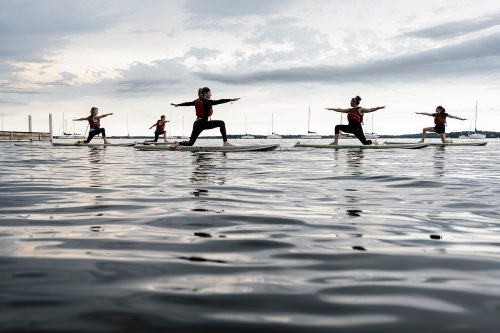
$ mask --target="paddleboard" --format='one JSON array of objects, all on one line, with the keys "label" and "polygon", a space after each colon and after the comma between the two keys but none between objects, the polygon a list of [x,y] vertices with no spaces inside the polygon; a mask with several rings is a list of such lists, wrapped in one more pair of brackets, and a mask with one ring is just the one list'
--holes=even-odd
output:
[{"label": "paddleboard", "polygon": [[91,147],[103,147],[114,146],[112,147],[121,146],[134,146],[138,143],[135,142],[129,143],[113,143],[109,144],[99,143],[91,143],[85,144],[87,143],[78,144],[67,142],[52,142],[53,147],[54,146],[63,146],[82,147],[86,146]]},{"label": "paddleboard", "polygon": [[[455,142],[451,143],[433,142],[425,142],[425,144],[427,144],[431,146],[484,146],[488,143],[486,142]],[[415,142],[400,142],[390,141],[386,141],[382,144],[386,145],[390,145],[411,144],[415,144]]]},{"label": "paddleboard", "polygon": [[145,141],[141,144],[146,145],[170,145],[174,142],[167,142],[169,141],[165,142],[164,141],[160,142],[151,142]]},{"label": "paddleboard", "polygon": [[424,148],[428,146],[426,143],[422,144],[423,143],[415,144],[416,143],[393,145],[344,145],[346,144],[340,145],[318,144],[304,144],[299,142],[293,146],[295,147],[316,148],[340,149],[394,149],[398,148],[403,149],[417,149]]},{"label": "paddleboard", "polygon": [[154,151],[159,150],[180,151],[203,152],[234,152],[257,151],[269,151],[277,149],[279,146],[279,144],[268,144],[266,145],[259,145],[237,146],[177,146],[176,150],[171,150],[170,146],[160,145],[136,145],[134,148],[141,150]]}]

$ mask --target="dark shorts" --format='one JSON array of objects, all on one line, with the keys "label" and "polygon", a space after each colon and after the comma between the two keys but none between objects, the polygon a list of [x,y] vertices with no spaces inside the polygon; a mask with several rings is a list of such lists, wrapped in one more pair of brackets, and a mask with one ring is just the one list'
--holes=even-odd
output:
[{"label": "dark shorts", "polygon": [[439,134],[445,133],[445,124],[436,124],[434,128],[434,131]]}]

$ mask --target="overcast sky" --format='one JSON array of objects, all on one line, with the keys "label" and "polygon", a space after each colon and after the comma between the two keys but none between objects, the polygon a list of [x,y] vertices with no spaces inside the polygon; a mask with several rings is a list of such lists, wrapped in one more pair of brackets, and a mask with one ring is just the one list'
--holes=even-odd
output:
[{"label": "overcast sky", "polygon": [[[237,102],[215,106],[213,119],[225,120],[229,134],[253,133],[270,134],[272,117],[275,132],[282,134],[303,134],[307,132],[308,110],[311,109],[310,130],[330,135],[342,116],[324,107],[348,107],[352,96],[361,95],[364,107],[387,106],[368,118],[368,130],[382,134],[416,133],[433,124],[433,119],[414,112],[433,112],[441,104],[451,114],[469,119],[465,122],[449,118],[447,131],[466,131],[475,126],[471,121],[477,100],[479,112],[477,127],[482,130],[500,130],[500,4],[497,0],[474,1],[470,0],[439,1],[345,0],[276,1],[188,0],[184,1],[130,0],[73,1],[59,0],[0,0],[0,112],[3,130],[28,130],[28,114],[33,116],[33,131],[48,131],[48,114],[53,113],[55,133],[62,129],[64,115],[68,129],[73,125],[71,119],[87,116],[92,106],[98,106],[101,113],[115,113],[101,122],[109,135],[153,135],[148,128],[163,114],[172,121],[168,129],[172,135],[189,135],[195,115],[193,107],[175,108],[169,104],[195,100],[199,87],[211,87],[213,99],[241,97]],[[78,121],[75,126],[76,132],[84,132],[87,124]],[[203,133],[217,136],[217,129]]]}]

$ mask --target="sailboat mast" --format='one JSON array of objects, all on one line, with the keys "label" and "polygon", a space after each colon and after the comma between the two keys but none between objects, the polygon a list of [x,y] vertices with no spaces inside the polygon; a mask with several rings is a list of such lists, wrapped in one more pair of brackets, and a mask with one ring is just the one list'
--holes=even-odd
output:
[{"label": "sailboat mast", "polygon": [[307,132],[309,135],[310,131],[310,105],[309,107],[308,118],[308,123]]},{"label": "sailboat mast", "polygon": [[477,131],[477,113],[478,101],[476,101],[475,116],[475,134]]}]

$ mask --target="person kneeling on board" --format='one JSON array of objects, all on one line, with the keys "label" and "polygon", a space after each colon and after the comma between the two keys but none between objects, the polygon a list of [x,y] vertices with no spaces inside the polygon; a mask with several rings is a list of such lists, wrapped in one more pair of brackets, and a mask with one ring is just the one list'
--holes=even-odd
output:
[{"label": "person kneeling on board", "polygon": [[79,140],[75,142],[75,146],[83,143],[87,144],[91,141],[93,137],[101,133],[103,138],[104,144],[110,144],[106,137],[105,129],[100,127],[100,119],[114,114],[112,113],[104,114],[102,115],[98,115],[98,107],[92,107],[90,111],[91,115],[87,117],[76,119],[73,121],[83,121],[87,120],[89,123],[89,127],[90,127],[88,136],[85,141]]}]

